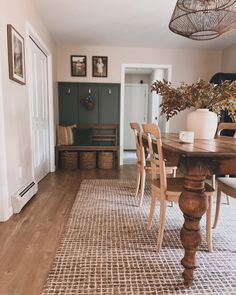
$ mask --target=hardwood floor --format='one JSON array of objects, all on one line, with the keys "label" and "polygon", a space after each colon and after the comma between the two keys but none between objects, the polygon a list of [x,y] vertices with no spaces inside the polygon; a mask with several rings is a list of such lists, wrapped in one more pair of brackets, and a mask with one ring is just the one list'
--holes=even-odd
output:
[{"label": "hardwood floor", "polygon": [[0,223],[0,295],[36,295],[40,294],[45,281],[57,248],[59,240],[77,192],[83,179],[94,178],[135,178],[136,172],[135,165],[127,165],[119,170],[73,170],[75,171],[61,170],[50,174],[39,183],[39,190],[37,194],[23,209],[20,214],[14,215],[11,219],[4,223]]}]

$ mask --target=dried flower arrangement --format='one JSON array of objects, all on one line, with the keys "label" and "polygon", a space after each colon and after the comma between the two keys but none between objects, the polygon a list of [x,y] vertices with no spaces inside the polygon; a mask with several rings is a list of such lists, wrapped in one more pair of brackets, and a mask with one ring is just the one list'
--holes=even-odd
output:
[{"label": "dried flower arrangement", "polygon": [[236,121],[236,81],[223,81],[220,85],[215,85],[209,82],[200,79],[195,83],[189,85],[183,82],[181,84],[179,87],[175,88],[172,87],[170,82],[165,80],[161,81],[157,80],[152,84],[151,91],[155,91],[162,96],[161,109],[161,114],[165,115],[167,120],[168,120],[179,112],[186,109],[194,107],[195,109],[204,108],[210,109],[219,116],[222,110],[227,110],[229,115],[232,119]]}]

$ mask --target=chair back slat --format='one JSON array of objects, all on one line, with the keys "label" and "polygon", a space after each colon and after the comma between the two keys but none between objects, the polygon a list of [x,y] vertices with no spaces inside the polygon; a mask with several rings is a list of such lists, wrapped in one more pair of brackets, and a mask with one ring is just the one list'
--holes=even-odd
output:
[{"label": "chair back slat", "polygon": [[[166,169],[163,154],[162,148],[161,133],[159,127],[155,124],[151,123],[149,124],[144,124],[142,125],[143,129],[147,136],[148,143],[150,156],[151,157],[152,173],[152,179],[156,179],[158,174],[159,176],[160,174],[160,178],[161,190],[163,192],[167,190]],[[158,169],[159,173],[156,173]]]},{"label": "chair back slat", "polygon": [[130,125],[130,126],[134,132],[135,137],[136,149],[137,161],[141,163],[144,167],[146,165],[145,154],[144,148],[143,146],[141,133],[141,129],[139,124],[135,122],[131,122]]}]

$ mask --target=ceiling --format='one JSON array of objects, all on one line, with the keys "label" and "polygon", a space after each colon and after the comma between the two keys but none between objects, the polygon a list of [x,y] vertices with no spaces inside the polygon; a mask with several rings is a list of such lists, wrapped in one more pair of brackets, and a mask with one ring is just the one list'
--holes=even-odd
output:
[{"label": "ceiling", "polygon": [[236,30],[227,33],[213,40],[207,41],[193,41],[173,33],[167,28],[176,2],[176,0],[150,0],[146,1],[142,0],[68,0],[32,0],[47,27],[51,33],[56,43],[61,44],[73,44],[97,46],[145,47],[150,48],[187,48],[222,49],[232,44],[236,43]]}]

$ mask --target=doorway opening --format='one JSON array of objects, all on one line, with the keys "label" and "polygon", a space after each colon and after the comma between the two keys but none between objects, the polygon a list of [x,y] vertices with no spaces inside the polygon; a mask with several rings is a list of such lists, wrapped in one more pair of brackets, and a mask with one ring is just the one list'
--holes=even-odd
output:
[{"label": "doorway opening", "polygon": [[122,64],[121,69],[121,92],[120,115],[120,165],[127,164],[132,164],[136,162],[135,145],[134,135],[129,125],[130,122],[147,123],[154,123],[158,124],[162,132],[167,132],[169,127],[168,123],[164,117],[160,115],[159,106],[161,102],[161,97],[155,93],[151,93],[150,88],[152,83],[156,80],[160,80],[165,79],[171,82],[171,73],[172,69],[171,65],[147,64]]}]

